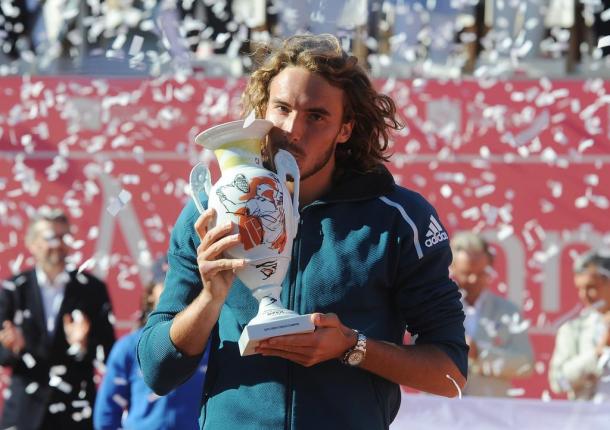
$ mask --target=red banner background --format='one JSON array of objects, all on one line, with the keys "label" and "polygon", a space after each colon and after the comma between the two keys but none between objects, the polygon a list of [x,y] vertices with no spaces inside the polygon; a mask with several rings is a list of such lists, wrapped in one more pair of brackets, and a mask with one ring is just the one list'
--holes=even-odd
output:
[{"label": "red banner background", "polygon": [[[491,240],[498,254],[494,288],[522,307],[536,351],[536,372],[530,379],[514,381],[526,397],[543,397],[548,390],[547,367],[558,325],[579,307],[570,269],[574,254],[593,246],[609,245],[610,151],[610,83],[602,81],[429,81],[416,79],[377,81],[378,88],[394,97],[407,128],[394,138],[390,168],[399,183],[420,192],[434,204],[450,233],[462,229],[480,230]],[[73,78],[4,78],[0,78],[0,277],[4,279],[33,263],[23,243],[28,211],[43,204],[67,208],[74,223],[74,265],[84,265],[107,281],[113,301],[119,335],[131,328],[152,259],[165,252],[173,223],[188,198],[187,185],[189,170],[198,160],[214,160],[192,144],[194,136],[207,127],[239,117],[241,80],[116,80]],[[111,207],[121,208],[114,216]]]}]

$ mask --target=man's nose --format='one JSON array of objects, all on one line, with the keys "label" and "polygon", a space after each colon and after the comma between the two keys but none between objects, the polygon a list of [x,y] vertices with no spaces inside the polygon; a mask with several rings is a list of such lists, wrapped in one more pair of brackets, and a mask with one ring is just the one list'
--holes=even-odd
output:
[{"label": "man's nose", "polygon": [[304,124],[300,116],[295,113],[295,114],[288,116],[283,123],[281,128],[286,134],[288,138],[291,143],[295,143],[299,142],[303,134],[304,128]]}]

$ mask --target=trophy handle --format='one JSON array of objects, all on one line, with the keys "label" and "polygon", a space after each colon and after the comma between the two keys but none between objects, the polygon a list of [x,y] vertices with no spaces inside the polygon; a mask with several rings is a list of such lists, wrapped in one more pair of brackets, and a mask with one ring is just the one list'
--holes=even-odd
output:
[{"label": "trophy handle", "polygon": [[208,168],[202,163],[198,163],[192,169],[189,176],[189,182],[191,189],[191,196],[200,214],[202,214],[205,210],[198,196],[203,191],[209,198],[209,194],[211,187],[211,176]]},{"label": "trophy handle", "polygon": [[274,158],[275,165],[277,170],[277,174],[282,182],[286,183],[288,174],[292,177],[294,182],[292,201],[293,217],[292,221],[291,236],[293,238],[295,237],[300,218],[299,211],[299,199],[300,177],[300,172],[296,161],[292,154],[285,150],[279,149]]}]

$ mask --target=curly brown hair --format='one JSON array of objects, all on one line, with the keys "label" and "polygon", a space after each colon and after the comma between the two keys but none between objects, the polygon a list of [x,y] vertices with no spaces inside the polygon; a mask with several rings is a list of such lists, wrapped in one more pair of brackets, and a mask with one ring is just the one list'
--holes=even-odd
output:
[{"label": "curly brown hair", "polygon": [[348,168],[367,172],[390,157],[387,152],[392,130],[400,130],[403,126],[396,117],[396,105],[390,97],[376,91],[366,73],[360,66],[356,57],[348,55],[342,48],[338,39],[329,33],[321,35],[297,35],[284,40],[279,46],[271,44],[260,47],[255,56],[263,57],[260,66],[252,73],[242,97],[244,115],[254,111],[257,118],[264,118],[269,99],[269,89],[271,81],[284,69],[291,66],[302,67],[325,78],[330,84],[342,89],[344,93],[344,122],[355,121],[350,139],[336,149],[337,164],[338,168]]}]

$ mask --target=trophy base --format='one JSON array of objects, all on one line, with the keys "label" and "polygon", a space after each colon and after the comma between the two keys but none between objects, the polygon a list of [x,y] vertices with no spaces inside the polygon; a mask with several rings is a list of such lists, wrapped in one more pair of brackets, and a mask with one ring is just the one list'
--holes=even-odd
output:
[{"label": "trophy base", "polygon": [[273,337],[287,335],[310,332],[314,331],[315,327],[311,321],[310,314],[302,315],[295,314],[280,318],[275,320],[261,321],[256,318],[249,323],[244,329],[239,339],[238,343],[241,356],[257,354],[255,350],[260,341]]}]

